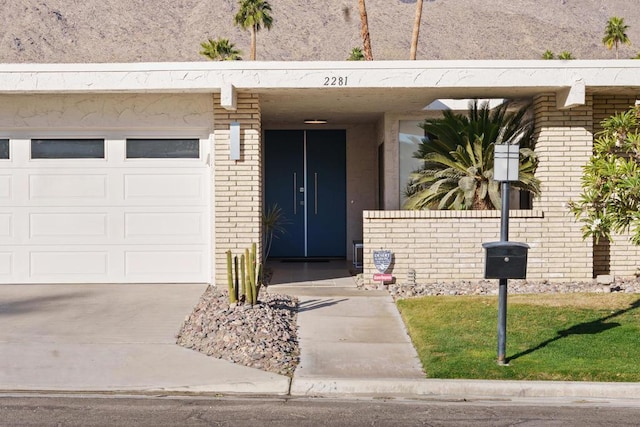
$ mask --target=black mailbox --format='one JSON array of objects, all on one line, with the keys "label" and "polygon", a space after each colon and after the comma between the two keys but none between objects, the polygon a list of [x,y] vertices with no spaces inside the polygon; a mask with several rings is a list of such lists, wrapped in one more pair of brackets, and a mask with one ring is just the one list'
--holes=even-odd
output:
[{"label": "black mailbox", "polygon": [[529,246],[524,243],[499,241],[501,242],[495,242],[483,243],[483,247],[486,249],[485,270],[485,279],[526,279],[527,257]]}]

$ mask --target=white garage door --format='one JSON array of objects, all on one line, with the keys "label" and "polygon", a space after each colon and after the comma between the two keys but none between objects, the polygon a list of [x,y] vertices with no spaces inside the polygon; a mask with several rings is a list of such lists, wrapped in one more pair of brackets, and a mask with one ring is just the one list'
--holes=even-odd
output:
[{"label": "white garage door", "polygon": [[44,138],[40,139],[0,139],[0,283],[164,283],[209,281],[210,234],[209,169],[207,165],[208,148],[207,139],[156,139]]}]

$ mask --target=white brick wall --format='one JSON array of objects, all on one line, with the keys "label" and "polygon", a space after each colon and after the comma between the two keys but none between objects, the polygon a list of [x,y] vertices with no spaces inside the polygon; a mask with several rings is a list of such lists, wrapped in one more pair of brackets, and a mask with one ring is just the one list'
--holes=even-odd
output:
[{"label": "white brick wall", "polygon": [[[416,270],[416,282],[447,280],[478,280],[484,278],[484,264],[485,256],[482,243],[500,240],[500,211],[367,211],[363,212],[364,226],[364,277],[369,282],[376,271],[372,262],[373,250],[388,249],[394,253],[394,262],[388,272],[393,274],[398,282],[403,283],[410,269]],[[543,255],[545,250],[542,236],[545,218],[542,212],[537,210],[512,210],[510,214],[509,233],[509,241],[520,241],[530,245],[528,268],[529,277],[533,278],[542,277],[549,273],[548,265],[544,262]]]},{"label": "white brick wall", "polygon": [[[586,105],[566,110],[557,110],[555,94],[546,94],[534,98],[536,148],[540,161],[537,176],[541,180],[542,196],[534,202],[534,210],[511,211],[509,240],[529,243],[528,278],[534,280],[552,279],[557,281],[590,280],[593,274],[593,241],[582,239],[581,226],[568,211],[567,202],[581,193],[582,167],[592,153],[593,131],[592,96],[587,95]],[[481,243],[500,240],[500,211],[364,211],[364,277],[370,282],[375,269],[372,262],[372,252],[376,249],[391,249],[396,256],[391,270],[399,282],[405,281],[408,269],[416,269],[416,281],[453,280],[478,280],[484,277],[484,251]]]},{"label": "white brick wall", "polygon": [[[214,109],[214,186],[213,202],[214,210],[214,271],[213,276],[216,282],[226,283],[226,251],[231,249],[234,254],[240,254],[253,243],[258,243],[258,253],[261,253],[262,225],[262,157],[261,134],[261,117],[258,95],[238,93],[237,111],[230,111],[220,107],[220,94],[213,95]],[[231,122],[240,122],[241,159],[237,160],[229,160],[229,127]]]}]

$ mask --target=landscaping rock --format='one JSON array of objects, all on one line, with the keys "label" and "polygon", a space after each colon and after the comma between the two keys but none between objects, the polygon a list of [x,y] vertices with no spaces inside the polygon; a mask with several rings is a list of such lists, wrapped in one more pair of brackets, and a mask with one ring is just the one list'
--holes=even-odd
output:
[{"label": "landscaping rock", "polygon": [[[562,282],[515,280],[508,280],[508,293],[514,294],[563,293],[608,293],[613,292],[636,293],[640,290],[640,279],[634,278],[612,278],[609,286],[604,285],[597,280],[580,282]],[[499,289],[498,280],[481,280],[479,281],[468,281],[434,282],[411,285],[405,284],[391,284],[386,287],[395,300],[430,295],[497,295]],[[360,289],[370,289],[360,280],[356,280]]]},{"label": "landscaping rock", "polygon": [[208,355],[246,366],[291,377],[299,361],[299,350],[296,324],[298,300],[292,296],[268,293],[264,287],[260,294],[259,303],[252,307],[243,303],[230,307],[227,290],[219,290],[216,286],[209,286],[182,326],[177,336],[177,343],[182,346],[193,349]]}]

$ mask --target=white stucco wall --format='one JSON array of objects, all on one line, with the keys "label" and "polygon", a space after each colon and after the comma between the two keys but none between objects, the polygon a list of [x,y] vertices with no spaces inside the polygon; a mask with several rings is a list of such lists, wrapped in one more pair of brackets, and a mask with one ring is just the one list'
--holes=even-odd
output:
[{"label": "white stucco wall", "polygon": [[207,94],[59,94],[19,95],[0,95],[0,132],[7,136],[18,130],[41,133],[53,130],[76,132],[99,130],[114,132],[125,132],[139,130],[146,130],[156,132],[178,132],[186,130],[198,133],[200,137],[207,137],[213,126],[213,108],[211,95]]},{"label": "white stucco wall", "polygon": [[348,259],[352,259],[352,240],[361,240],[363,236],[363,211],[367,210],[376,209],[377,187],[378,182],[377,155],[377,127],[372,124],[361,124],[347,127],[347,249],[346,253]]}]

